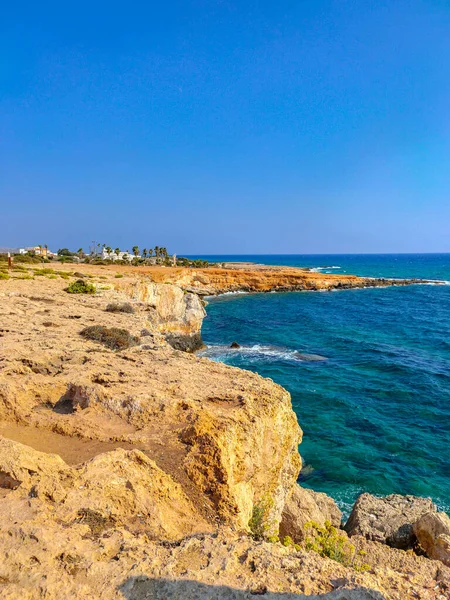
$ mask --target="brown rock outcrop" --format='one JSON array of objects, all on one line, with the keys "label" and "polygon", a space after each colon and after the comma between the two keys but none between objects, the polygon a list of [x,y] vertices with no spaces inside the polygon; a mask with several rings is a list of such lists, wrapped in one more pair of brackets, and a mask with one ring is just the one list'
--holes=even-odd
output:
[{"label": "brown rock outcrop", "polygon": [[251,266],[246,265],[242,268],[213,268],[198,269],[176,268],[171,269],[145,268],[134,268],[134,273],[144,274],[156,281],[163,281],[172,283],[188,291],[201,295],[213,295],[223,293],[243,291],[250,292],[325,290],[370,287],[383,287],[395,285],[407,285],[420,282],[419,280],[395,280],[360,277],[349,275],[323,274],[299,268],[268,266],[257,265]]},{"label": "brown rock outcrop", "polygon": [[115,284],[116,289],[123,292],[133,300],[144,304],[147,316],[153,328],[163,334],[170,345],[177,349],[192,352],[202,347],[201,330],[202,321],[206,314],[200,298],[195,294],[186,292],[177,285],[160,283],[152,283],[147,280],[136,280]]},{"label": "brown rock outcrop", "polygon": [[427,554],[431,558],[442,561],[446,565],[450,566],[450,519],[446,513],[429,512],[425,514],[414,524],[413,529],[419,543],[422,548]]},{"label": "brown rock outcrop", "polygon": [[345,529],[350,536],[357,535],[362,535],[369,539],[388,544],[393,547],[406,549],[414,546],[415,540],[413,525],[424,513],[437,510],[430,499],[411,496],[391,495],[384,497],[377,497],[364,493],[358,497],[346,525]]},{"label": "brown rock outcrop", "polygon": [[341,524],[342,514],[333,499],[323,493],[316,492],[296,485],[286,500],[283,511],[279,531],[281,540],[286,536],[292,537],[293,541],[299,543],[303,541],[305,537],[305,524],[311,521],[315,522],[323,526],[325,521],[329,521],[333,526],[339,528]]}]

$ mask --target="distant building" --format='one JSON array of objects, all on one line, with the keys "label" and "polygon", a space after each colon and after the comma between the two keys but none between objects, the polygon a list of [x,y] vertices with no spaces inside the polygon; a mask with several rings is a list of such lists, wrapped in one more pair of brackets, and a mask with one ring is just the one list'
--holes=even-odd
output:
[{"label": "distant building", "polygon": [[51,251],[44,247],[40,246],[32,246],[34,247],[12,248],[0,248],[0,253],[5,254],[9,252],[12,256],[13,255],[17,254],[24,255],[28,253],[31,253],[37,256],[41,256],[45,258],[57,256],[57,254]]},{"label": "distant building", "polygon": [[135,257],[139,259],[142,257],[139,255],[135,256],[134,254],[127,252],[120,251],[118,255],[114,252],[108,253],[106,249],[102,249],[102,251],[94,253],[94,256],[102,259],[103,260],[111,260],[115,261],[120,260],[127,260],[131,262]]},{"label": "distant building", "polygon": [[49,257],[50,256],[56,256],[57,254],[52,252],[48,250],[48,248],[41,246],[35,246],[33,247],[27,247],[24,249],[20,249],[20,254],[25,254],[28,252],[32,253],[37,256],[41,256],[45,258]]}]

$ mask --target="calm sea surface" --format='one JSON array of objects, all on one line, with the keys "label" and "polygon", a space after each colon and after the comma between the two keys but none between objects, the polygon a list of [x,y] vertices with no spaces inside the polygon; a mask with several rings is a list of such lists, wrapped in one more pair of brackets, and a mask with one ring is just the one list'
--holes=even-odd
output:
[{"label": "calm sea surface", "polygon": [[[450,509],[450,285],[413,285],[415,286],[328,292],[306,292],[226,295],[210,300],[202,334],[208,347],[204,354],[210,358],[253,371],[272,379],[289,390],[304,436],[300,449],[305,467],[300,478],[302,484],[333,496],[345,512],[361,491],[377,494],[397,493],[431,496],[444,511]],[[426,278],[450,282],[450,254],[433,255],[231,256],[202,257],[213,261],[232,260],[248,260],[260,263],[311,267],[327,273],[349,273],[369,276]],[[228,349],[234,339],[242,345],[238,350]]]}]

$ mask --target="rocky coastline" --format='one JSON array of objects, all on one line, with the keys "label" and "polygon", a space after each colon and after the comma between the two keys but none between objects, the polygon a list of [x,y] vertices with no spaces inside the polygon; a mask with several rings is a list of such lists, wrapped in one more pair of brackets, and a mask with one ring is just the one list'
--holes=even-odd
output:
[{"label": "rocky coastline", "polygon": [[[427,499],[395,496],[379,499],[363,493],[343,529],[340,511],[331,498],[299,486],[301,431],[287,391],[272,381],[249,372],[209,361],[191,353],[201,345],[201,325],[205,314],[202,296],[240,290],[253,292],[393,285],[390,281],[311,273],[297,269],[186,269],[80,266],[74,274],[67,265],[29,277],[18,271],[0,283],[0,557],[0,597],[10,599],[79,598],[107,600],[157,598],[306,598],[402,600],[416,598],[444,600],[450,597],[450,520]],[[92,285],[96,293],[68,294],[67,286],[78,278]],[[325,540],[343,551],[339,561],[324,550]],[[89,329],[95,336],[81,335]]]},{"label": "rocky coastline", "polygon": [[240,268],[216,268],[196,269],[178,268],[164,269],[153,267],[136,268],[132,270],[136,275],[143,275],[150,278],[156,282],[172,283],[189,292],[194,293],[202,297],[237,292],[259,293],[268,292],[307,291],[326,291],[380,287],[403,286],[430,283],[440,284],[436,282],[429,282],[418,279],[395,279],[360,277],[352,275],[324,274],[301,268],[255,265],[251,267],[245,265]]}]

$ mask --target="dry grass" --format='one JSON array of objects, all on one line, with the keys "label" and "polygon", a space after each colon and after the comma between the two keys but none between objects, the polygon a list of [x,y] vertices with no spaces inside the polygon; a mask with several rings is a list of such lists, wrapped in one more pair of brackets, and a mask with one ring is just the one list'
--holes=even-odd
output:
[{"label": "dry grass", "polygon": [[116,313],[124,313],[133,314],[135,311],[133,307],[130,303],[120,303],[114,302],[116,303],[111,303],[107,305],[106,310],[107,312]]},{"label": "dry grass", "polygon": [[80,335],[86,339],[99,342],[111,349],[116,350],[123,350],[138,344],[140,341],[139,337],[132,336],[128,330],[117,328],[109,328],[105,326],[97,325],[87,327],[80,332]]}]

